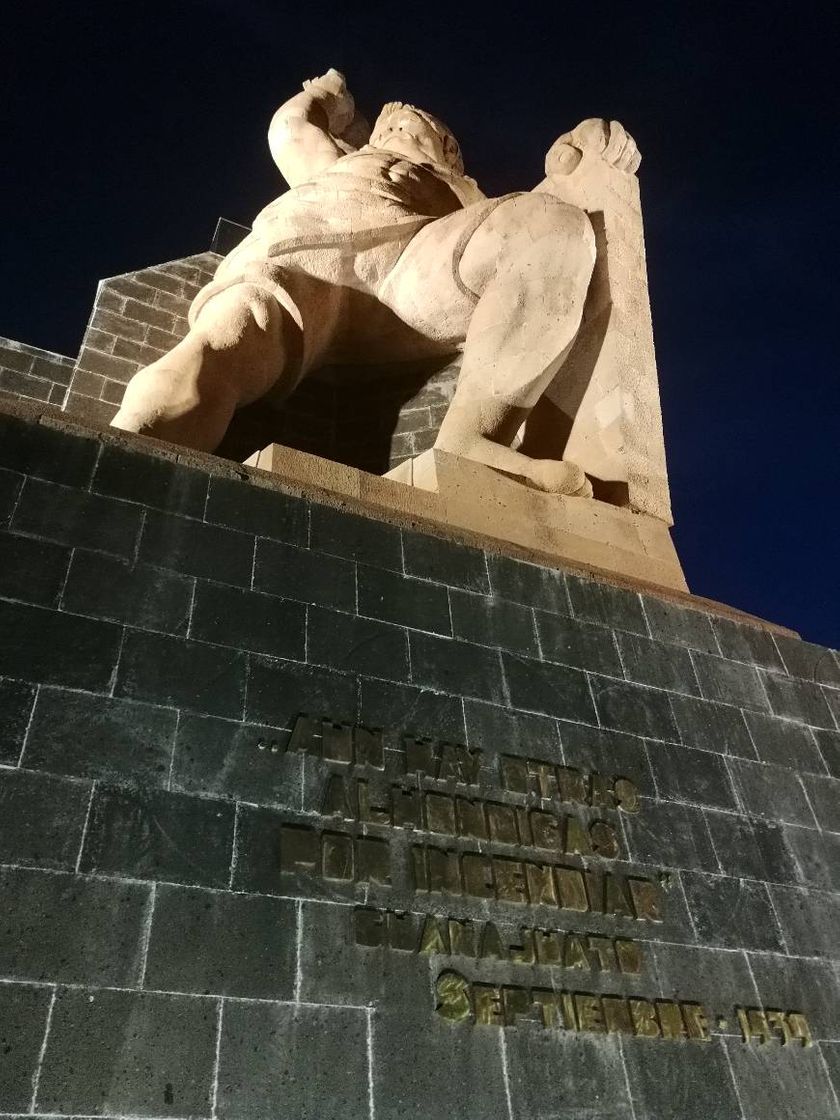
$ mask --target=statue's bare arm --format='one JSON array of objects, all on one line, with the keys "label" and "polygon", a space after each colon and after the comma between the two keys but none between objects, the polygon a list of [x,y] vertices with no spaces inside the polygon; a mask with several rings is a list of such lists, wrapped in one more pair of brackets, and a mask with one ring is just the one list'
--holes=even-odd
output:
[{"label": "statue's bare arm", "polygon": [[327,73],[304,84],[304,90],[283,104],[274,115],[269,128],[269,146],[274,160],[290,187],[306,182],[333,164],[351,149],[349,145],[340,145],[335,138],[341,136],[353,122],[355,111],[354,101],[347,89],[344,77],[334,69],[330,69]]}]

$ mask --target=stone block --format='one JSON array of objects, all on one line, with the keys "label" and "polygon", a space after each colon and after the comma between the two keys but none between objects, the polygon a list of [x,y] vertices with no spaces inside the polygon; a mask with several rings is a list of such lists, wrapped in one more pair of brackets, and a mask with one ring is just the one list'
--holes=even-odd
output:
[{"label": "stone block", "polygon": [[167,781],[171,759],[177,714],[174,710],[98,695],[41,687],[30,725],[23,764],[28,768],[91,779],[142,785],[163,786]]},{"label": "stone block", "polygon": [[753,666],[694,652],[692,657],[703,697],[710,700],[736,705],[740,707],[767,710],[768,702],[757,671]]},{"label": "stone block", "polygon": [[92,490],[113,497],[136,502],[170,513],[199,518],[203,517],[208,485],[206,472],[170,460],[132,452],[113,444],[105,444],[93,478]]},{"label": "stone block", "polygon": [[306,1002],[339,1005],[349,1004],[378,1006],[398,992],[402,1006],[425,1006],[429,999],[430,970],[435,964],[428,955],[407,951],[394,951],[384,946],[370,947],[356,945],[353,929],[354,907],[312,900],[301,902],[300,971],[300,999]]},{"label": "stone block", "polygon": [[456,640],[412,632],[409,635],[411,678],[414,684],[453,694],[498,702],[503,699],[502,669],[498,651]]},{"label": "stone block", "polygon": [[[125,358],[121,358],[111,354],[103,354],[94,349],[83,345],[79,357],[78,368],[84,371],[93,373],[126,384],[137,371],[141,363]],[[125,312],[131,317],[140,318],[130,313],[129,308],[132,301],[128,301]]]},{"label": "stone block", "polygon": [[214,1001],[160,993],[73,989],[58,992],[38,1090],[39,1111],[65,1114],[167,1117],[210,1116],[213,1087],[217,1013]]},{"label": "stone block", "polygon": [[24,476],[12,471],[0,469],[0,526],[5,527],[10,520],[18,499],[19,494],[24,481]]},{"label": "stone block", "polygon": [[0,1111],[28,1113],[52,994],[50,988],[16,984],[0,985]]},{"label": "stone block", "polygon": [[128,298],[124,306],[123,314],[130,319],[174,333],[177,321],[176,316],[168,312],[153,307],[149,304],[140,302],[132,298]]},{"label": "stone block", "polygon": [[823,1041],[820,1045],[819,1049],[824,1060],[835,1095],[840,1101],[840,1042],[833,1041],[829,1042]]},{"label": "stone block", "polygon": [[649,632],[640,597],[637,593],[604,583],[568,575],[567,584],[574,616],[579,619],[601,623],[616,629],[625,630],[647,636]]},{"label": "stone block", "polygon": [[604,774],[627,778],[633,781],[643,796],[653,797],[656,793],[645,743],[640,737],[621,732],[595,728],[576,723],[561,721],[559,727],[565,761],[568,766],[594,770]]},{"label": "stone block", "polygon": [[723,872],[727,875],[780,883],[796,883],[798,879],[798,870],[786,840],[785,832],[780,826],[755,818],[720,812],[706,812],[706,819],[710,834]]},{"label": "stone block", "polygon": [[679,693],[700,694],[690,655],[684,648],[648,639],[636,634],[618,631],[616,636],[624,668],[624,674],[628,680]]},{"label": "stone block", "polygon": [[395,729],[397,733],[410,733],[462,743],[465,739],[464,706],[470,707],[471,701],[462,702],[459,696],[449,696],[433,690],[363,677],[361,681],[359,720],[367,726]]},{"label": "stone block", "polygon": [[228,803],[158,790],[131,790],[114,787],[97,788],[93,801],[81,862],[81,870],[138,879],[153,879],[196,886],[227,887],[230,872],[234,824],[234,807]]},{"label": "stone block", "polygon": [[707,945],[735,949],[742,948],[782,952],[784,948],[767,887],[762,883],[728,877],[689,872],[685,872],[682,877],[688,904],[700,942]]},{"label": "stone block", "polygon": [[837,930],[840,926],[840,899],[837,895],[799,888],[772,885],[770,889],[775,911],[787,944],[793,950],[800,955],[837,958]]},{"label": "stone block", "polygon": [[756,759],[756,750],[745,722],[744,713],[738,708],[680,695],[671,695],[671,704],[679,731],[679,737],[685,745],[709,751],[752,759]]},{"label": "stone block", "polygon": [[201,578],[247,587],[251,584],[255,537],[216,526],[148,510],[146,517],[138,554],[140,560]]},{"label": "stone block", "polygon": [[624,1039],[623,1048],[630,1089],[638,1116],[661,1120],[741,1120],[742,1114],[721,1039],[714,1039],[707,1045],[678,1045],[672,1044],[652,1045],[647,1039]]},{"label": "stone block", "polygon": [[602,626],[534,610],[542,657],[547,661],[556,662],[619,678],[623,675],[622,664],[612,631]]},{"label": "stone block", "polygon": [[374,1061],[373,1066],[374,1098],[377,1120],[403,1120],[407,1115],[445,1117],[449,1120],[473,1120],[477,1116],[508,1116],[498,1029],[475,1028],[468,1024],[450,1025],[433,1013],[434,1001],[430,990],[425,1005],[395,1009],[375,1015],[373,1022]]},{"label": "stone block", "polygon": [[[734,1006],[756,1007],[760,1000],[745,952],[702,947],[653,944],[650,949],[662,994],[667,998],[702,1003],[708,1011],[710,1027],[713,1033],[733,1033],[739,1029],[731,1013]],[[720,1028],[717,1024],[718,1016],[727,1020],[727,1028]]]},{"label": "stone block", "polygon": [[325,665],[337,669],[400,681],[408,678],[409,668],[406,632],[401,628],[371,619],[354,617],[341,613],[314,607],[308,611],[307,658],[311,663]]},{"label": "stone block", "polygon": [[11,525],[14,531],[33,535],[71,546],[88,548],[128,558],[133,557],[142,520],[142,510],[137,506],[81,491],[36,480],[28,480],[23,489]]},{"label": "stone block", "polygon": [[[528,712],[534,712],[562,719],[576,720],[594,725],[598,722],[585,673],[576,669],[535,661],[503,652],[502,661],[511,707]],[[495,697],[497,703],[501,697],[500,691]]]},{"label": "stone block", "polygon": [[403,626],[445,635],[452,634],[447,588],[424,580],[413,579],[385,569],[358,565],[358,614]]},{"label": "stone block", "polygon": [[730,619],[715,617],[712,622],[720,647],[721,654],[726,658],[756,665],[766,669],[782,671],[784,667],[773,637],[769,631],[747,623],[743,623]]},{"label": "stone block", "polygon": [[31,370],[34,358],[29,348],[24,348],[19,344],[12,343],[11,340],[3,339],[0,343],[0,367],[21,372],[27,372]]},{"label": "stone block", "polygon": [[593,676],[591,682],[600,724],[605,727],[662,740],[677,741],[678,735],[667,692],[618,681],[608,678]]},{"label": "stone block", "polygon": [[196,587],[190,632],[190,636],[198,640],[293,660],[304,660],[306,645],[306,609],[303,604],[248,590],[200,581]]},{"label": "stone block", "polygon": [[365,1010],[246,1002],[225,1004],[218,1073],[217,1114],[220,1120],[236,1120],[252,1116],[287,1116],[302,1120],[340,1120],[369,1116],[368,1021]]},{"label": "stone block", "polygon": [[397,527],[380,521],[313,503],[311,511],[310,546],[313,550],[375,566],[402,572],[402,551],[400,531]]},{"label": "stone block", "polygon": [[764,682],[771,709],[777,715],[821,728],[834,729],[835,725],[825,695],[818,684],[784,677],[774,674],[764,674]]},{"label": "stone block", "polygon": [[823,691],[824,698],[833,716],[836,727],[840,729],[840,694],[837,690],[825,688]]},{"label": "stone block", "polygon": [[500,598],[483,596],[454,589],[449,591],[452,619],[452,629],[455,637],[477,644],[500,648],[527,656],[538,657],[539,651],[533,613],[529,608]]},{"label": "stone block", "polygon": [[48,401],[52,385],[52,381],[28,374],[0,368],[0,390],[24,398],[42,401]]},{"label": "stone block", "polygon": [[840,689],[840,667],[832,650],[795,638],[784,635],[775,635],[775,642],[784,662],[785,668],[789,675],[803,680]]},{"label": "stone block", "polygon": [[189,626],[194,580],[167,570],[140,563],[128,562],[116,557],[75,549],[62,599],[62,608],[72,613],[118,622],[130,626],[184,636]]},{"label": "stone block", "polygon": [[725,761],[722,756],[707,752],[662,743],[650,742],[647,747],[659,796],[672,801],[687,801],[706,807],[736,810],[737,803]]},{"label": "stone block", "polygon": [[301,809],[303,755],[286,751],[290,732],[266,725],[242,723],[183,712],[179,720],[172,769],[172,788],[190,793],[196,793],[266,805]]},{"label": "stone block", "polygon": [[6,979],[120,986],[135,985],[139,979],[142,940],[150,889],[146,884],[92,879],[70,874],[28,869],[0,868],[0,899],[4,912],[3,935],[0,939],[0,972]]},{"label": "stone block", "polygon": [[242,714],[245,696],[246,670],[246,655],[240,651],[143,631],[127,631],[124,640],[117,679],[115,694],[128,699],[143,700],[162,705],[180,707],[213,715],[237,718]]},{"label": "stone block", "polygon": [[747,813],[779,822],[786,822],[814,827],[816,823],[798,775],[788,769],[767,764],[749,762],[745,760],[732,760],[730,764],[733,781]]},{"label": "stone block", "polygon": [[830,831],[840,833],[840,780],[833,778],[810,774],[805,774],[801,778],[818,823],[821,828]]},{"label": "stone block", "polygon": [[[517,1030],[506,1032],[499,1042],[505,1049],[512,1117],[585,1117],[596,1109],[599,1120],[633,1120],[634,1114],[629,1096],[620,1046],[617,1037],[606,1038],[556,1031],[545,1032],[521,1027]],[[559,1069],[575,1073],[558,1077]]]},{"label": "stone block", "polygon": [[509,557],[490,554],[486,557],[492,593],[502,598],[549,613],[567,616],[571,615],[571,606],[564,576],[561,571],[523,562]]},{"label": "stone block", "polygon": [[76,369],[73,374],[71,382],[72,392],[99,400],[107,379],[102,375],[86,369]]},{"label": "stone block", "polygon": [[290,729],[299,714],[327,715],[335,719],[354,722],[357,706],[355,680],[352,676],[334,671],[289,663],[276,662],[265,658],[251,656],[245,718],[249,721]]},{"label": "stone block", "polygon": [[0,765],[16,765],[21,752],[36,692],[35,686],[17,680],[7,679],[0,679]]},{"label": "stone block", "polygon": [[489,580],[483,551],[453,542],[427,535],[407,531],[402,534],[406,574],[443,583],[462,589],[486,594],[489,590]]},{"label": "stone block", "polygon": [[214,477],[210,481],[205,517],[205,521],[303,547],[307,542],[308,509],[305,501],[273,489],[264,488],[239,481]]},{"label": "stone block", "polygon": [[726,1040],[732,1067],[745,1117],[771,1117],[775,1120],[799,1120],[803,1117],[830,1117],[834,1109],[831,1088],[825,1065],[821,1062],[819,1048],[803,1050],[799,1044],[780,1048],[776,1046],[745,1046],[737,1040]]},{"label": "stone block", "polygon": [[70,552],[66,547],[42,540],[20,536],[0,530],[0,596],[51,608],[57,604],[68,568]]},{"label": "stone block", "polygon": [[91,479],[100,445],[95,438],[81,436],[56,428],[24,421],[7,415],[0,415],[0,466],[44,480],[61,483],[66,487],[87,487]]},{"label": "stone block", "polygon": [[[73,688],[106,690],[117,661],[121,636],[121,629],[113,624],[54,612],[38,607],[0,601],[0,675]],[[67,657],[70,649],[73,657]]]},{"label": "stone block", "polygon": [[761,1003],[766,1009],[797,1010],[806,1013],[814,1038],[837,1039],[840,1035],[840,982],[835,964],[819,960],[763,954],[749,954],[749,960]]},{"label": "stone block", "polygon": [[629,859],[645,863],[712,872],[720,870],[705,823],[702,811],[693,807],[664,802],[652,802],[644,801],[639,814],[624,817],[623,824],[628,843]]},{"label": "stone block", "polygon": [[351,561],[257,537],[253,584],[256,590],[304,602],[353,613],[356,605],[356,579],[355,564]]},{"label": "stone block", "polygon": [[109,425],[118,410],[116,405],[104,401],[91,398],[74,391],[71,386],[64,408],[65,413],[70,416],[77,416],[86,422],[104,427]]},{"label": "stone block", "polygon": [[45,868],[69,870],[75,867],[90,797],[90,785],[85,782],[17,769],[0,769],[0,862],[15,865],[30,865]]},{"label": "stone block", "polygon": [[798,881],[803,885],[825,890],[840,892],[840,835],[816,830],[788,825],[784,827],[785,840],[797,865]]},{"label": "stone block", "polygon": [[813,734],[819,750],[829,772],[833,777],[840,778],[840,732],[818,729],[814,729]]},{"label": "stone block", "polygon": [[472,747],[485,751],[486,763],[496,771],[494,782],[498,783],[498,757],[503,754],[516,754],[558,763],[563,758],[558,721],[553,717],[531,713],[514,712],[502,707],[474,700],[464,700],[464,714],[466,722],[466,742]]},{"label": "stone block", "polygon": [[763,761],[802,771],[825,773],[825,766],[810,729],[797,722],[757,712],[745,712],[744,715],[759,757]]},{"label": "stone block", "polygon": [[291,900],[180,887],[162,884],[157,890],[148,951],[145,984],[147,988],[189,993],[222,995],[270,1000],[292,999],[294,993],[296,966],[296,904]]}]

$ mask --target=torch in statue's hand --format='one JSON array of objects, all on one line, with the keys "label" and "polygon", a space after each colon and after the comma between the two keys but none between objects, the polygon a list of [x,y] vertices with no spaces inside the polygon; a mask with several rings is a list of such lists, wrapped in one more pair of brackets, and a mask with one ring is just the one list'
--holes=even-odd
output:
[{"label": "torch in statue's hand", "polygon": [[370,134],[370,125],[363,116],[356,111],[354,98],[347,88],[345,76],[331,67],[326,73],[303,83],[303,88],[317,99],[326,113],[329,131],[342,147],[348,150],[356,150],[368,141]]},{"label": "torch in statue's hand", "polygon": [[609,121],[599,118],[590,118],[583,121],[570,131],[559,137],[546,156],[546,172],[549,176],[570,174],[587,154],[599,156],[618,170],[635,173],[641,163],[641,155],[633,138],[618,121]]}]

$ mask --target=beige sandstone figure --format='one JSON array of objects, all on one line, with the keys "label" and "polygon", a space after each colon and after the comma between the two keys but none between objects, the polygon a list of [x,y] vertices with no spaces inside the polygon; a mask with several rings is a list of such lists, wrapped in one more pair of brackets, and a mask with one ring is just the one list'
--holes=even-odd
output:
[{"label": "beige sandstone figure", "polygon": [[[595,239],[587,213],[540,189],[489,200],[466,175],[457,142],[445,125],[424,111],[392,102],[381,111],[369,140],[341,74],[331,69],[278,109],[268,130],[271,153],[291,189],[258,214],[251,233],[220,265],[214,280],[199,293],[190,311],[190,333],[168,355],[138,373],[130,383],[113,425],[198,449],[212,450],[220,443],[236,408],[262,398],[282,402],[310,371],[330,363],[389,363],[464,352],[459,382],[435,447],[483,463],[546,491],[589,496],[592,489],[581,468],[570,462],[529,457],[510,447],[526,417],[557,374],[577,335],[595,258]],[[598,156],[617,169],[632,172],[640,162],[635,144],[617,122],[591,121],[583,124],[552,147],[552,174],[570,172],[582,158]]]}]

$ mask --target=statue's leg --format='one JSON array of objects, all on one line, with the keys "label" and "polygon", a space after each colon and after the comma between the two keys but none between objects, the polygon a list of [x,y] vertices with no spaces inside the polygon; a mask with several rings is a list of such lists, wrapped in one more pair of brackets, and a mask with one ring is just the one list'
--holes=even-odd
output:
[{"label": "statue's leg", "polygon": [[225,433],[236,408],[260,398],[287,376],[289,393],[294,387],[297,375],[287,356],[298,349],[296,335],[299,329],[275,297],[255,284],[238,283],[212,296],[201,309],[187,336],[163,357],[137,373],[128,384],[121,407],[111,424],[115,427],[152,436],[194,449],[212,451],[218,446]]},{"label": "statue's leg", "polygon": [[578,331],[595,257],[594,235],[585,213],[545,195],[526,194],[503,201],[474,231],[460,260],[460,277],[477,298],[466,333],[462,369],[454,398],[444,419],[435,446],[529,481],[538,488],[556,492],[592,494],[582,470],[574,464],[529,457],[509,447],[519,428],[560,367]]}]

